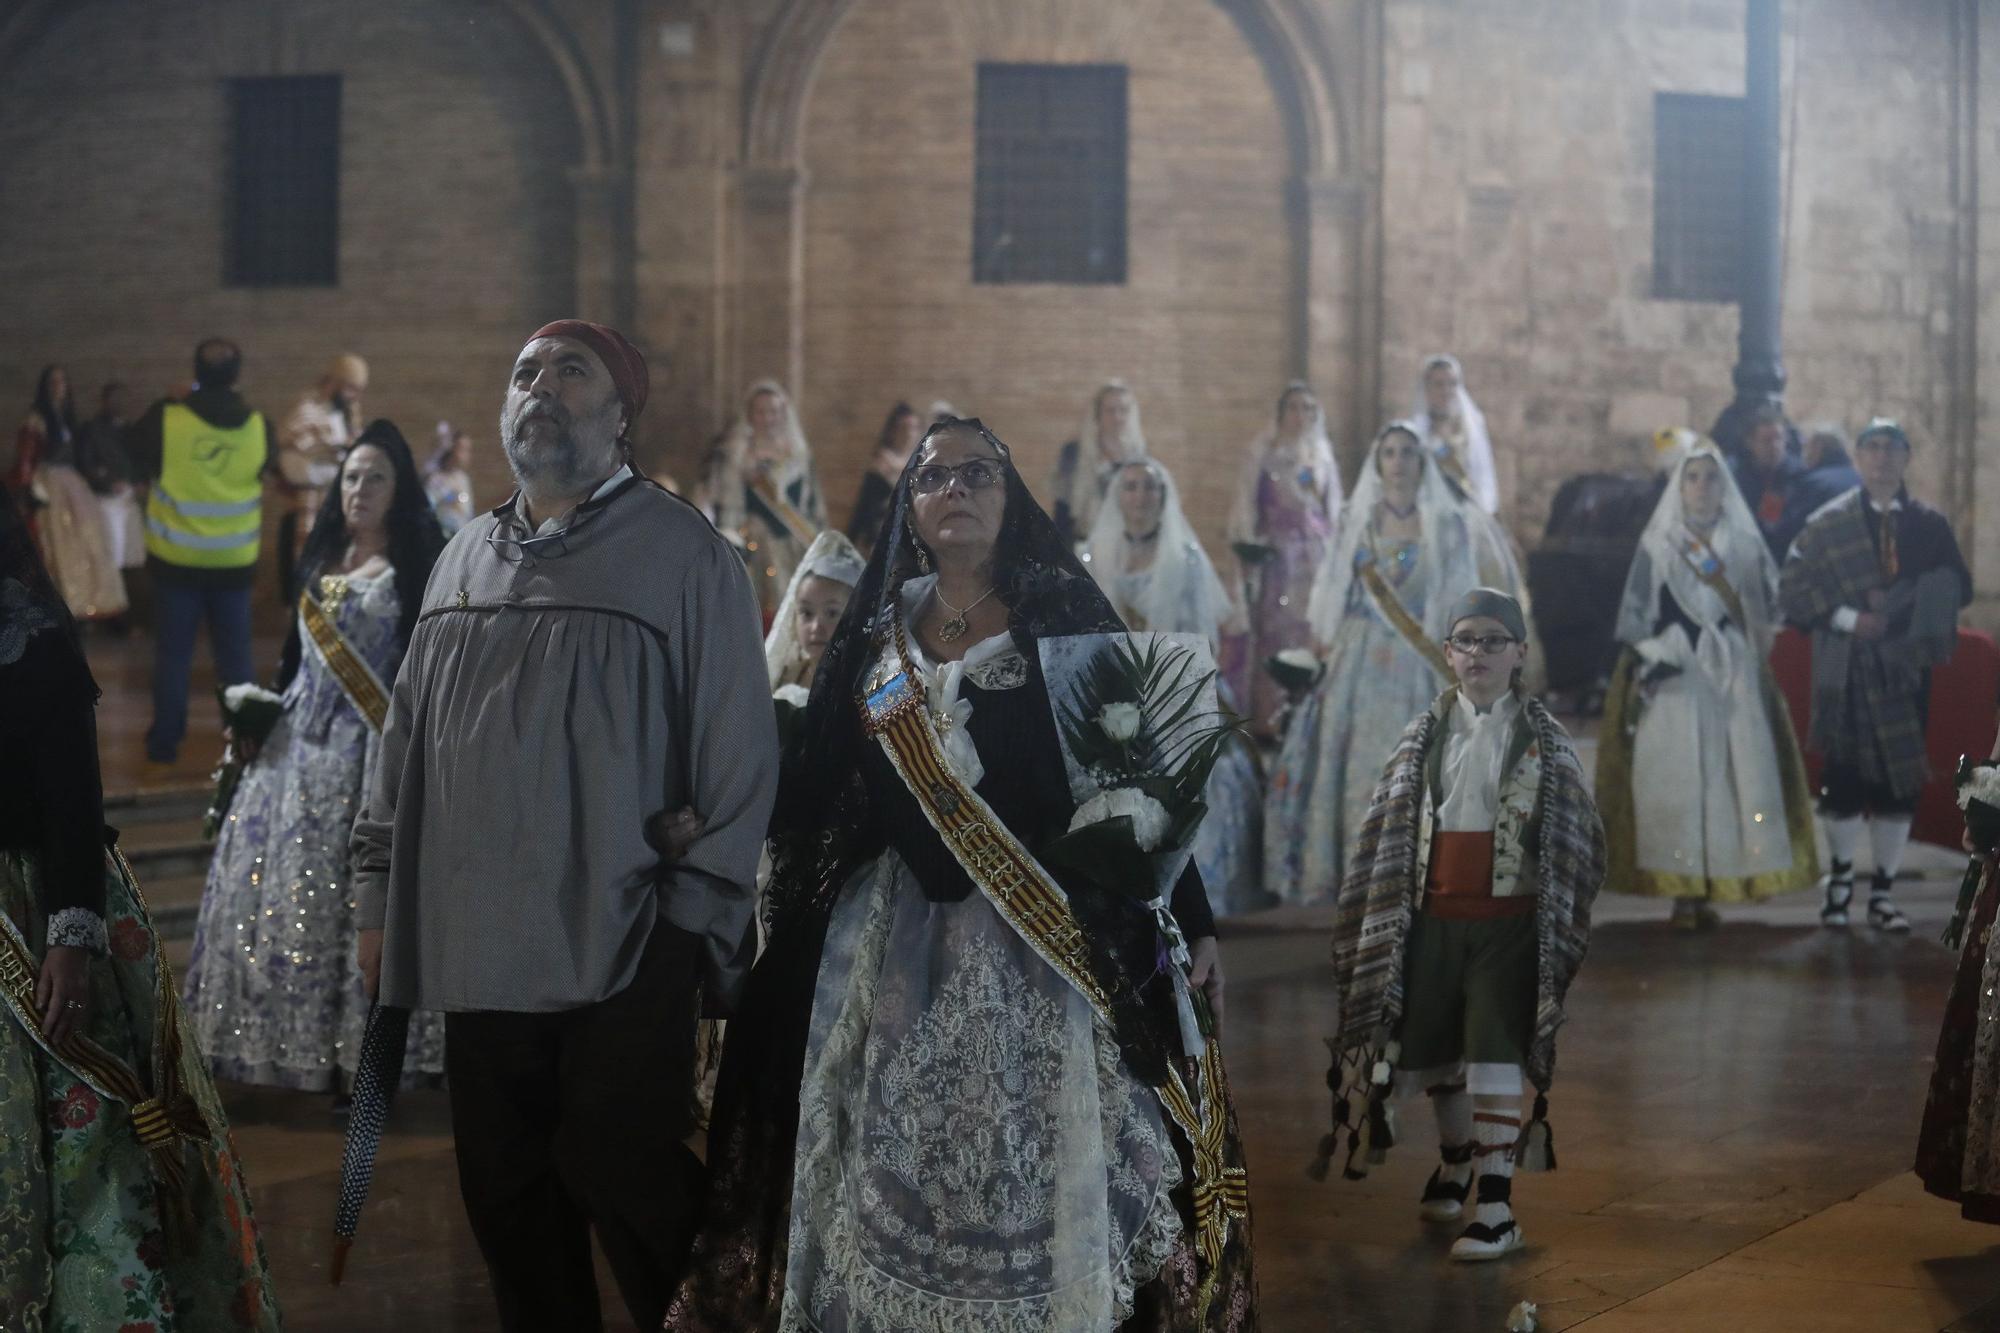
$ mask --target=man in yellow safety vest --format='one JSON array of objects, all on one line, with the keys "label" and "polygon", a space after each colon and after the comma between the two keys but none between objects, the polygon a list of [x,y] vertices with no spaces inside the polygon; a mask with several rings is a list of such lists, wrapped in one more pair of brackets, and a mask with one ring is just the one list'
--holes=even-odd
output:
[{"label": "man in yellow safety vest", "polygon": [[252,680],[250,599],[259,551],[264,477],[270,454],[266,420],[244,402],[235,387],[241,363],[240,349],[226,339],[210,338],[196,347],[194,388],[183,400],[161,399],[128,428],[126,443],[137,474],[150,482],[144,520],[148,562],[156,592],[157,643],[153,676],[154,714],[146,740],[148,760],[171,764],[186,733],[189,683],[195,638],[203,620],[208,623],[218,682],[224,686]]}]

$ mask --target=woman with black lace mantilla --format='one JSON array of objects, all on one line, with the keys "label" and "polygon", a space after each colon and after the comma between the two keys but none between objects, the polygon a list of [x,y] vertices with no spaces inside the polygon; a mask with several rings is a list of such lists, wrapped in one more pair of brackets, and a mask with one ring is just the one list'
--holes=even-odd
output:
[{"label": "woman with black lace mantilla", "polygon": [[1220,1019],[1222,980],[1207,897],[1191,866],[1162,897],[1056,880],[1036,857],[1079,813],[1051,695],[1050,640],[1123,633],[1116,614],[1026,489],[1004,445],[976,420],[946,419],[932,426],[901,476],[883,533],[817,676],[802,728],[787,752],[773,831],[772,936],[730,1029],[710,1137],[711,1193],[691,1264],[665,1324],[679,1333],[766,1328],[877,1333],[914,1328],[1042,1333],[1254,1329],[1258,1326],[1240,1142],[1215,1039],[1190,1043],[1184,1016],[1190,994]]}]

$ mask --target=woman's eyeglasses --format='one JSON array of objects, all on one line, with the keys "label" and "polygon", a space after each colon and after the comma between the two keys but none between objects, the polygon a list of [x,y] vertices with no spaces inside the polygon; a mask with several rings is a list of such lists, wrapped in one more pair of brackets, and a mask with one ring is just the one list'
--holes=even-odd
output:
[{"label": "woman's eyeglasses", "polygon": [[1444,642],[1459,652],[1468,656],[1475,654],[1489,656],[1498,654],[1519,641],[1511,636],[1500,634],[1478,636],[1467,634],[1449,636]]},{"label": "woman's eyeglasses", "polygon": [[922,465],[912,474],[911,487],[915,494],[928,495],[943,490],[956,478],[969,491],[985,490],[1001,482],[1005,474],[1000,461],[987,459],[973,459],[955,466],[932,463]]}]

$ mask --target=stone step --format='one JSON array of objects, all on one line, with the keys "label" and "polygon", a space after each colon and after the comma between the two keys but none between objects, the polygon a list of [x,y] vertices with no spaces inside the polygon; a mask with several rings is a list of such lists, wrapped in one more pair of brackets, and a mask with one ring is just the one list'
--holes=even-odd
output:
[{"label": "stone step", "polygon": [[191,822],[197,827],[205,814],[212,791],[208,783],[166,786],[132,791],[107,792],[104,799],[105,820],[122,831],[149,824]]},{"label": "stone step", "polygon": [[175,822],[142,823],[127,829],[120,825],[119,845],[143,887],[163,881],[194,877],[198,883],[206,873],[213,849],[212,845],[201,837],[200,818],[198,814],[194,819]]},{"label": "stone step", "polygon": [[187,935],[179,937],[171,937],[161,934],[161,952],[175,980],[177,992],[181,980],[185,975],[187,963],[191,954],[192,934],[191,929]]},{"label": "stone step", "polygon": [[134,869],[157,931],[163,940],[191,939],[206,879],[206,873],[147,878],[135,863]]}]

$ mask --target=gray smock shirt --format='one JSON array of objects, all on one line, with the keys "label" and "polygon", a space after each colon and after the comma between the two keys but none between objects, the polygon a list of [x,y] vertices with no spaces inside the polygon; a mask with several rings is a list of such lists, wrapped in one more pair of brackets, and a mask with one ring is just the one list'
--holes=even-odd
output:
[{"label": "gray smock shirt", "polygon": [[[629,984],[657,919],[706,939],[706,1004],[712,1015],[728,1012],[752,957],[756,869],[775,793],[778,750],[756,606],[740,558],[694,507],[623,469],[572,513],[543,523],[537,535],[568,534],[524,552],[517,540],[529,536],[512,502],[467,524],[439,557],[395,688],[378,766],[352,839],[360,926],[385,928],[379,999],[387,1005],[434,1010],[560,1011],[608,998]],[[690,805],[707,819],[705,830],[679,862],[665,867],[642,832],[648,816]]]}]

